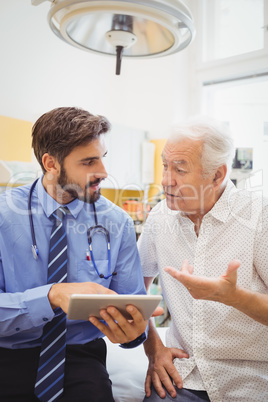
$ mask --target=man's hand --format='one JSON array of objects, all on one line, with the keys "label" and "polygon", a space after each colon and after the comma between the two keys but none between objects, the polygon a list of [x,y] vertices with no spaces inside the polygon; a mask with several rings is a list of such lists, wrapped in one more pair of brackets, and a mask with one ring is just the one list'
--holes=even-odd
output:
[{"label": "man's hand", "polygon": [[[128,343],[134,340],[138,337],[145,331],[148,321],[144,319],[142,315],[136,307],[132,305],[128,305],[126,309],[131,316],[132,316],[133,320],[128,320],[122,316],[122,314],[114,307],[109,307],[100,311],[101,316],[107,325],[106,325],[100,321],[95,317],[90,317],[89,321],[93,324],[102,332],[107,336],[112,343]],[[152,317],[159,316],[163,314],[163,308],[158,306],[153,312]]]},{"label": "man's hand", "polygon": [[196,276],[193,275],[193,267],[185,260],[180,271],[178,271],[174,268],[166,266],[165,271],[184,285],[195,299],[211,300],[223,303],[227,305],[235,305],[236,301],[237,285],[237,270],[241,263],[237,260],[232,260],[229,264],[226,272],[220,278],[211,278]]},{"label": "man's hand", "polygon": [[161,398],[165,397],[166,393],[163,387],[164,386],[168,393],[173,397],[177,395],[176,391],[173,385],[173,381],[176,384],[177,388],[182,388],[183,385],[182,380],[178,372],[173,363],[174,358],[189,358],[188,354],[182,350],[175,348],[167,348],[162,343],[160,347],[159,343],[154,353],[146,353],[148,357],[149,361],[149,365],[146,377],[145,384],[145,393],[148,398],[151,394],[151,388],[152,382],[154,386],[156,391]]},{"label": "man's hand", "polygon": [[241,263],[237,260],[232,260],[228,265],[227,272],[218,278],[210,278],[194,276],[193,273],[193,267],[185,260],[180,271],[178,271],[174,268],[166,266],[165,271],[184,285],[189,291],[193,298],[198,299],[216,301],[235,308],[261,324],[268,325],[268,295],[237,286],[237,270]]},{"label": "man's hand", "polygon": [[161,307],[160,306],[156,307],[156,308],[152,314],[152,316],[150,317],[155,317],[160,316],[164,314],[164,309]]},{"label": "man's hand", "polygon": [[128,320],[114,307],[109,307],[100,311],[100,315],[107,325],[106,325],[100,321],[95,317],[90,317],[89,321],[99,329],[103,334],[107,336],[112,343],[118,343],[122,344],[131,342],[141,335],[145,331],[147,324],[147,320],[144,320],[143,316],[136,307],[132,305],[128,305],[126,309],[131,316],[132,316],[133,320]]},{"label": "man's hand", "polygon": [[70,298],[72,294],[115,294],[117,293],[99,284],[91,282],[85,282],[81,283],[58,283],[53,285],[50,290],[48,296],[52,309],[59,307],[67,314]]}]

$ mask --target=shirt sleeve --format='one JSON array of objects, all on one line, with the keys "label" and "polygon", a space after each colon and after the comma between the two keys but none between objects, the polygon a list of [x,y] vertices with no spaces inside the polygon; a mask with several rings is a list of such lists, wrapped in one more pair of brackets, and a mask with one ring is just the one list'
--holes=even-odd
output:
[{"label": "shirt sleeve", "polygon": [[137,250],[136,237],[133,221],[129,217],[126,221],[122,235],[117,241],[121,241],[118,253],[116,264],[116,269],[117,275],[113,277],[111,283],[110,288],[120,294],[146,294],[139,255]]},{"label": "shirt sleeve", "polygon": [[51,284],[20,292],[10,293],[5,291],[5,286],[2,262],[0,255],[0,337],[5,337],[20,333],[22,331],[26,331],[34,327],[43,326],[46,322],[51,320],[55,316],[48,299],[48,293],[52,285]]},{"label": "shirt sleeve", "polygon": [[254,266],[258,274],[264,283],[267,291],[268,285],[268,204],[263,209],[262,213],[260,216],[257,227],[257,230],[254,243]]},{"label": "shirt sleeve", "polygon": [[138,248],[144,277],[155,277],[158,273],[158,267],[156,255],[156,248],[152,230],[153,226],[153,218],[149,215],[145,224],[141,235],[138,241]]}]

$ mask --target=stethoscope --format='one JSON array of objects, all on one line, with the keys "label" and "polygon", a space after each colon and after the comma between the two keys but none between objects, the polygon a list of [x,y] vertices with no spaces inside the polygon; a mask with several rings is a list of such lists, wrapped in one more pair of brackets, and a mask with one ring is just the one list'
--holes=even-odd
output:
[{"label": "stethoscope", "polygon": [[[89,250],[92,262],[95,270],[100,278],[108,279],[113,276],[117,275],[117,272],[111,272],[111,256],[110,239],[110,235],[108,231],[105,227],[98,223],[96,210],[95,203],[93,203],[93,209],[94,213],[95,225],[91,227],[87,230],[87,234],[89,246]],[[95,233],[104,234],[107,243],[108,259],[108,275],[103,275],[105,274],[100,273],[96,265],[93,253],[92,244],[92,240]],[[36,179],[32,185],[29,192],[28,199],[28,211],[30,226],[32,240],[32,244],[31,248],[34,260],[38,260],[39,251],[36,243],[36,239],[35,232],[33,224],[33,216],[31,206],[32,193],[39,179]],[[88,258],[89,261],[89,255]]]}]

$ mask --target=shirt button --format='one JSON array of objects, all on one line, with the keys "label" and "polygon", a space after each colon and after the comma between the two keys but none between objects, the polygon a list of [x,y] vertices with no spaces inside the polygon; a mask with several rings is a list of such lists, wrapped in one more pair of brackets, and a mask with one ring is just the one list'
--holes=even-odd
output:
[{"label": "shirt button", "polygon": [[21,330],[20,329],[18,326],[16,329],[17,332]]},{"label": "shirt button", "polygon": [[44,317],[43,320],[44,322],[48,321],[48,318]]}]

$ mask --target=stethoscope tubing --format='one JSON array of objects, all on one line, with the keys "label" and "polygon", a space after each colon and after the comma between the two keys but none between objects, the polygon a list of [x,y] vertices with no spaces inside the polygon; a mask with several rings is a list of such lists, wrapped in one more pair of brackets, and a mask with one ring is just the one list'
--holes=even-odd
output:
[{"label": "stethoscope tubing", "polygon": [[34,259],[36,260],[38,259],[39,251],[37,247],[36,240],[36,238],[33,224],[33,220],[31,204],[32,194],[35,187],[39,179],[36,179],[32,185],[30,189],[29,195],[28,198],[28,210],[30,226],[32,241],[32,246],[31,246]]},{"label": "stethoscope tubing", "polygon": [[[111,253],[110,248],[111,250],[110,243],[110,236],[108,230],[104,227],[98,223],[96,210],[95,203],[93,203],[93,207],[95,222],[95,226],[89,228],[87,232],[88,237],[89,249],[91,257],[92,262],[95,269],[100,278],[108,279],[109,278],[117,274],[116,272],[111,273]],[[95,231],[100,232],[104,234],[106,237],[107,242],[108,260],[108,275],[101,274],[98,269],[96,265],[93,253],[92,244],[92,239],[94,232]]]},{"label": "stethoscope tubing", "polygon": [[[87,232],[90,253],[92,262],[95,270],[100,278],[107,279],[117,274],[117,272],[111,273],[111,257],[110,236],[108,230],[103,226],[98,223],[96,210],[95,203],[93,203],[93,209],[94,213],[95,225],[89,228]],[[105,235],[107,241],[108,261],[108,275],[101,274],[97,268],[93,253],[92,246],[92,238],[95,230],[102,233]],[[37,246],[35,232],[33,222],[33,218],[31,202],[32,198],[33,191],[39,179],[39,178],[35,180],[30,189],[28,199],[28,211],[30,227],[32,240],[32,245],[31,247],[33,256],[36,261],[38,259],[39,251]]]}]

